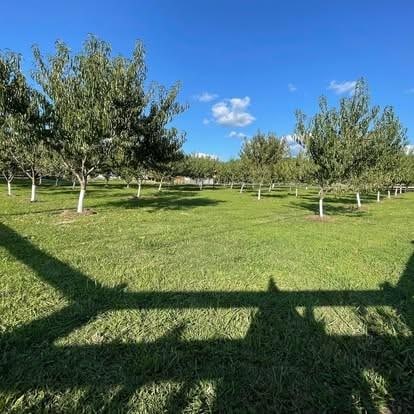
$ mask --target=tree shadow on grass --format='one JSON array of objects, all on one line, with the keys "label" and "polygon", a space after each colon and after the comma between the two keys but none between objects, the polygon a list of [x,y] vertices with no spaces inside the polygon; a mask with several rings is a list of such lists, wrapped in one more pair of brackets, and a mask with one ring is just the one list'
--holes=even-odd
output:
[{"label": "tree shadow on grass", "polygon": [[[370,214],[366,209],[366,206],[363,204],[361,209],[358,209],[355,204],[351,202],[348,198],[344,198],[336,199],[331,197],[329,198],[325,198],[323,208],[324,206],[324,214],[329,215],[335,216],[336,215],[357,217],[361,217]],[[319,213],[319,206],[318,202],[319,200],[317,196],[306,196],[302,197],[299,197],[292,200],[288,207],[308,211],[313,214],[318,215]]]},{"label": "tree shadow on grass", "polygon": [[174,192],[170,193],[164,193],[148,196],[143,196],[139,198],[133,197],[110,201],[106,201],[101,204],[96,204],[92,206],[92,208],[97,207],[122,208],[129,209],[146,209],[147,211],[154,212],[161,210],[174,210],[172,211],[186,210],[200,207],[215,206],[226,201],[220,200],[201,197],[194,197],[192,193],[183,195],[182,192]]},{"label": "tree shadow on grass", "polygon": [[[169,382],[182,384],[176,391],[169,393],[159,411],[173,413],[191,409],[195,397],[199,399],[196,411],[227,412],[368,412],[381,413],[384,406],[393,412],[414,412],[413,333],[414,254],[410,260],[397,286],[386,285],[380,290],[350,291],[280,291],[271,278],[266,291],[222,291],[126,292],[124,285],[110,288],[93,281],[76,269],[46,253],[5,225],[0,223],[0,244],[11,256],[31,269],[37,277],[55,289],[67,299],[68,305],[64,308],[0,335],[0,392],[3,396],[3,410],[8,411],[20,403],[23,411],[36,412],[80,411],[85,412],[118,412],[151,410],[150,402],[139,392],[149,385],[160,385]],[[155,341],[98,343],[94,342],[83,345],[57,345],[57,341],[109,311],[134,309],[138,311],[200,309],[242,309],[255,309],[249,329],[243,338],[230,338],[225,335],[201,340],[185,340],[182,336],[188,325],[180,321]],[[324,322],[315,318],[314,311],[317,306],[354,307],[358,311],[372,307],[393,307],[398,315],[382,317],[396,323],[392,334],[375,328],[374,323],[365,317],[366,334],[328,335]],[[214,402],[210,402],[195,393],[199,384],[211,380],[216,386]],[[383,378],[385,391],[378,391],[366,375],[373,371]],[[63,395],[81,391],[82,396],[59,405]]]}]

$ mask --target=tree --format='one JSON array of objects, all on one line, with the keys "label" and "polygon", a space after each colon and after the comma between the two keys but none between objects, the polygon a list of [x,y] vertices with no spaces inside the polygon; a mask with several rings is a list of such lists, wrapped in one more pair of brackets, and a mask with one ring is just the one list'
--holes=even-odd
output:
[{"label": "tree", "polygon": [[371,164],[363,174],[361,178],[369,189],[373,188],[377,193],[377,202],[380,202],[380,191],[385,188],[391,186],[397,178],[405,182],[403,173],[400,177],[398,173],[404,163],[404,148],[406,141],[406,131],[395,114],[392,107],[386,107],[379,118],[376,121],[372,133],[372,144],[370,151]]},{"label": "tree", "polygon": [[10,130],[8,126],[8,118],[19,110],[21,101],[19,94],[23,77],[20,70],[20,56],[10,52],[4,54],[0,54],[0,170],[7,183],[8,195],[11,195],[11,183],[16,172],[17,166],[10,151],[10,145],[9,141],[10,135]]},{"label": "tree", "polygon": [[140,197],[142,179],[147,175],[149,171],[155,171],[167,173],[167,170],[172,171],[173,164],[180,160],[182,156],[181,149],[185,139],[185,134],[174,127],[169,126],[170,122],[188,107],[177,102],[177,98],[180,90],[180,85],[176,84],[168,90],[164,87],[154,85],[150,91],[147,98],[148,106],[135,121],[129,125],[128,139],[122,143],[123,165],[133,171],[138,183],[138,188],[137,197]]},{"label": "tree", "polygon": [[7,151],[0,149],[0,171],[2,175],[6,181],[7,185],[7,192],[10,197],[12,194],[11,188],[11,184],[13,180],[18,169],[18,167],[14,160],[8,155]]},{"label": "tree", "polygon": [[39,173],[44,156],[44,140],[49,131],[49,107],[43,96],[37,91],[29,86],[21,70],[21,57],[14,53],[10,52],[5,54],[0,54],[0,147],[2,172],[8,184],[8,193],[11,193],[10,185],[17,166],[32,180],[31,202],[36,200],[36,179]]},{"label": "tree", "polygon": [[324,194],[336,183],[347,183],[356,190],[357,204],[361,208],[360,193],[361,187],[367,184],[368,176],[370,181],[375,181],[377,188],[385,179],[394,166],[405,140],[405,133],[401,125],[395,116],[392,108],[386,107],[381,116],[379,107],[371,107],[366,83],[362,79],[357,82],[354,94],[348,98],[343,98],[340,103],[339,109],[328,109],[326,98],[320,98],[319,112],[307,123],[303,113],[297,111],[296,135],[297,139],[306,149],[307,153],[316,166],[315,177],[320,187],[319,214],[323,218],[323,202]]},{"label": "tree", "polygon": [[134,178],[134,170],[133,170],[129,167],[126,165],[122,165],[118,167],[117,171],[119,175],[125,182],[128,189],[130,186],[130,185]]},{"label": "tree", "polygon": [[222,180],[230,184],[230,188],[233,189],[234,183],[241,180],[241,159],[230,159],[229,161],[223,162],[218,164],[218,168],[221,179]]},{"label": "tree", "polygon": [[324,215],[323,210],[323,199],[330,186],[342,178],[344,169],[343,154],[340,140],[338,139],[337,116],[336,110],[328,109],[326,98],[321,97],[319,103],[319,111],[308,123],[305,115],[300,111],[296,111],[296,120],[295,135],[298,142],[306,148],[307,153],[314,163],[316,167],[314,173],[315,178],[320,188],[319,197],[319,215],[322,219]]},{"label": "tree", "polygon": [[8,150],[16,164],[27,176],[32,182],[31,195],[30,202],[36,202],[36,180],[41,176],[41,172],[46,169],[47,159],[48,155],[45,142],[50,133],[50,108],[44,97],[37,91],[25,84],[22,93],[25,93],[26,104],[19,113],[16,113],[8,119]]},{"label": "tree", "polygon": [[48,144],[59,153],[65,165],[77,179],[80,185],[80,191],[77,212],[81,214],[89,175],[97,169],[122,142],[136,135],[136,126],[145,109],[148,99],[143,87],[146,70],[144,62],[144,52],[141,43],[137,44],[130,59],[119,56],[114,59],[111,55],[111,49],[109,44],[90,35],[85,42],[80,53],[72,54],[64,42],[56,42],[56,53],[45,59],[38,48],[33,48],[36,64],[35,78],[43,89],[53,107],[53,119],[54,135]]},{"label": "tree", "polygon": [[259,201],[261,198],[261,189],[264,181],[271,179],[273,169],[287,154],[288,150],[286,142],[282,139],[278,139],[273,133],[264,134],[259,131],[258,133],[251,138],[251,140],[246,140],[243,145],[241,152],[241,158],[249,170],[253,181],[259,183],[258,196]]},{"label": "tree", "polygon": [[50,151],[46,160],[47,164],[46,166],[46,170],[47,174],[53,176],[55,179],[55,186],[58,186],[59,180],[63,179],[68,172],[59,155],[53,151]]},{"label": "tree", "polygon": [[203,183],[205,179],[214,179],[215,175],[217,171],[218,164],[216,159],[212,157],[206,156],[199,156],[194,154],[186,157],[185,162],[185,174],[194,179],[198,182],[200,190],[204,189],[203,188]]}]

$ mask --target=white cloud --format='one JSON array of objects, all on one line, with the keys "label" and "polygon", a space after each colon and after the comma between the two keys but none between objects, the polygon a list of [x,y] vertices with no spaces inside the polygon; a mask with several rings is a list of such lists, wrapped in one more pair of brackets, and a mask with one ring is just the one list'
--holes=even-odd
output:
[{"label": "white cloud", "polygon": [[414,144],[408,144],[407,146],[406,144],[405,150],[406,154],[410,154],[414,153]]},{"label": "white cloud", "polygon": [[212,114],[216,122],[221,125],[225,126],[240,127],[244,127],[252,123],[256,119],[246,110],[250,104],[250,98],[247,96],[243,98],[234,98],[222,101],[217,103],[212,106]]},{"label": "white cloud", "polygon": [[210,154],[201,152],[195,152],[197,153],[193,153],[194,157],[199,158],[210,158],[216,160],[220,159],[219,158],[218,156],[214,154]]},{"label": "white cloud", "polygon": [[294,84],[290,83],[288,85],[288,90],[291,92],[293,92],[297,91],[297,88]]},{"label": "white cloud", "polygon": [[349,93],[351,94],[355,91],[356,81],[351,81],[337,82],[336,80],[332,80],[329,85],[328,89],[333,91],[337,94]]},{"label": "white cloud", "polygon": [[280,137],[284,140],[285,140],[289,147],[289,149],[292,155],[297,155],[300,151],[302,149],[301,145],[297,143],[295,135],[290,134]]},{"label": "white cloud", "polygon": [[201,102],[205,103],[210,102],[218,98],[219,95],[214,93],[204,92],[200,94],[195,96],[196,99],[200,102]]},{"label": "white cloud", "polygon": [[247,135],[241,132],[231,131],[228,136],[229,137],[234,138],[238,138],[243,139],[247,137]]},{"label": "white cloud", "polygon": [[204,118],[202,122],[204,125],[208,125],[210,122],[210,120],[206,118]]}]

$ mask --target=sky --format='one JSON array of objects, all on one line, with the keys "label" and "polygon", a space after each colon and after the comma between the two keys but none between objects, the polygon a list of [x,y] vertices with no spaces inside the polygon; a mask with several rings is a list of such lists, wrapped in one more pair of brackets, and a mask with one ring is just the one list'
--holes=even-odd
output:
[{"label": "sky", "polygon": [[48,0],[36,1],[23,0],[2,3],[0,18],[0,50],[10,49],[23,54],[25,70],[29,72],[33,61],[31,46],[36,43],[45,54],[51,53],[56,39],[65,41],[75,51],[79,50],[87,35],[91,33],[111,43],[114,54],[130,55],[136,41],[142,40],[147,51],[148,79],[169,86],[180,80],[182,87],[179,100],[190,108],[173,123],[187,133],[185,152],[199,152],[216,155],[225,160],[237,156],[244,138],[250,137],[258,130],[284,135],[292,134],[295,126],[295,110],[300,109],[311,116],[317,109],[318,96],[326,95],[331,106],[336,105],[341,97],[350,96],[356,79],[363,77],[368,81],[373,103],[381,106],[392,105],[406,128],[410,142],[414,144],[414,0],[408,0],[333,0],[273,1],[251,0],[191,1],[177,0],[57,1]]}]

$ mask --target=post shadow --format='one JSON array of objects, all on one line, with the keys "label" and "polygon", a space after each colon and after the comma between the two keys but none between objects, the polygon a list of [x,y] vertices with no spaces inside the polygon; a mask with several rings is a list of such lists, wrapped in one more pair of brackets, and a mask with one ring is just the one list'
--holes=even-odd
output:
[{"label": "post shadow", "polygon": [[[128,402],[146,384],[168,381],[180,382],[183,386],[165,402],[165,412],[179,412],[187,406],[189,393],[194,385],[204,380],[216,382],[216,396],[212,412],[320,412],[354,412],[356,404],[367,412],[380,412],[363,373],[370,368],[385,378],[389,398],[386,402],[391,412],[414,412],[413,333],[414,254],[410,259],[396,287],[385,285],[382,290],[359,291],[280,291],[271,278],[267,291],[203,292],[125,292],[122,286],[110,288],[92,280],[78,270],[46,253],[5,225],[0,223],[0,245],[16,259],[30,268],[39,278],[61,293],[70,302],[65,308],[0,335],[0,393],[13,393],[17,397],[39,389],[50,394],[80,389],[86,389],[82,404],[94,411],[125,410]],[[246,337],[238,339],[218,338],[188,341],[181,338],[186,326],[180,323],[154,342],[93,344],[89,345],[56,345],[55,341],[92,321],[106,311],[129,309],[210,309],[215,308],[256,308]],[[328,335],[323,322],[315,319],[313,309],[318,306],[393,307],[410,330],[411,336],[385,334],[374,330],[368,335]],[[119,391],[107,399],[108,390],[119,386]],[[299,313],[298,307],[304,308],[304,314]]]}]

